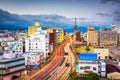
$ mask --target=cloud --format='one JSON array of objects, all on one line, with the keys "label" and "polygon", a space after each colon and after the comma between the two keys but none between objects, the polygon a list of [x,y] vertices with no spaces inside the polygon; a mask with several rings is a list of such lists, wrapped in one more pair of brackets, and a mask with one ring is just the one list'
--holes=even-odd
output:
[{"label": "cloud", "polygon": [[[116,24],[120,25],[120,0],[100,0],[101,2],[101,3],[105,4],[109,2],[112,2],[116,7],[117,8],[113,11],[112,16],[114,17],[113,22],[115,24]],[[101,15],[102,17],[102,14],[100,14]],[[103,16],[104,16],[105,15],[103,15]],[[106,14],[106,16],[107,16],[107,15]]]},{"label": "cloud", "polygon": [[114,21],[115,23],[120,25],[120,7],[119,7],[113,12],[114,16]]},{"label": "cloud", "polygon": [[96,15],[102,16],[105,17],[109,17],[113,15],[106,13],[96,13]]},{"label": "cloud", "polygon": [[116,3],[120,3],[120,0],[100,0],[102,4],[103,3],[112,2],[116,4]]}]

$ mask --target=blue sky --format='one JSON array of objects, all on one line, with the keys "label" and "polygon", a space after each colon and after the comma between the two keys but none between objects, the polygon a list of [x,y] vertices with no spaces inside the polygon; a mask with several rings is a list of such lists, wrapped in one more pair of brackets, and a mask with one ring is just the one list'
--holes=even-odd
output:
[{"label": "blue sky", "polygon": [[[50,15],[52,14],[56,14],[64,16],[68,18],[82,18],[77,20],[79,20],[86,22],[93,22],[95,24],[99,23],[101,24],[114,23],[115,20],[114,19],[116,14],[114,14],[114,13],[119,6],[118,5],[120,2],[120,0],[0,0],[0,8],[8,11],[12,13],[23,15],[24,14],[28,14],[37,15],[46,14]],[[84,20],[81,20],[82,19]]]}]

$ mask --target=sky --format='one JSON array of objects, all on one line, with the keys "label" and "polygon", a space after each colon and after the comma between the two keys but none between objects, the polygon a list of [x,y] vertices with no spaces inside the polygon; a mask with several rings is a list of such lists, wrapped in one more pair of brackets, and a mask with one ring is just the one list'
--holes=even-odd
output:
[{"label": "sky", "polygon": [[48,15],[55,14],[64,16],[68,18],[77,18],[86,19],[83,21],[89,22],[89,21],[101,23],[114,23],[116,19],[114,18],[118,18],[118,21],[120,21],[120,19],[116,16],[118,16],[120,12],[118,8],[120,7],[119,4],[120,4],[120,0],[0,0],[0,8],[8,11],[12,13],[23,15],[26,14],[37,15],[46,14]]}]

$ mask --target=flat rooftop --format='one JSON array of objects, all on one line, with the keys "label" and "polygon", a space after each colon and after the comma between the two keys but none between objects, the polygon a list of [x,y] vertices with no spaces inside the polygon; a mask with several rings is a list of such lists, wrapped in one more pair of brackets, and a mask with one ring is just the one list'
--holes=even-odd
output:
[{"label": "flat rooftop", "polygon": [[80,53],[79,56],[79,60],[90,61],[97,61],[98,60],[97,57],[98,59],[97,53]]}]

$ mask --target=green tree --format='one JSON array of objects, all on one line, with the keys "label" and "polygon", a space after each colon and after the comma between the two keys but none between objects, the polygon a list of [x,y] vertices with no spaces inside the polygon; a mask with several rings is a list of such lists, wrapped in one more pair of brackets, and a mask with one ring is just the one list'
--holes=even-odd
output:
[{"label": "green tree", "polygon": [[70,78],[73,80],[78,80],[79,78],[79,77],[76,72],[72,72],[71,74],[70,72]]},{"label": "green tree", "polygon": [[86,74],[85,76],[85,80],[100,80],[99,75],[96,73],[91,72],[91,73]]},{"label": "green tree", "polygon": [[87,45],[85,49],[88,53],[90,50],[89,45],[88,47]]}]

